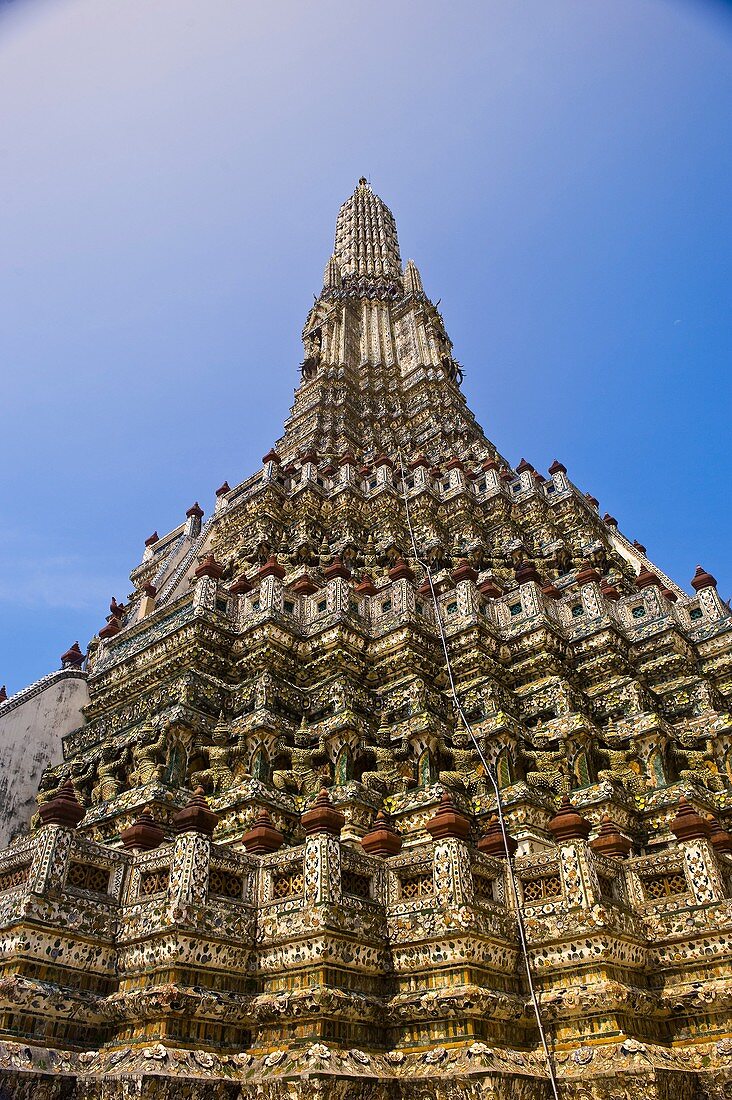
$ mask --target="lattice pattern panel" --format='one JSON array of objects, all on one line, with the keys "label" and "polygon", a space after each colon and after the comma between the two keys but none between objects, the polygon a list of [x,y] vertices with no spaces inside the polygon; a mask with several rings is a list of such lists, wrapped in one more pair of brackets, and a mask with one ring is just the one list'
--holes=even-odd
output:
[{"label": "lattice pattern panel", "polygon": [[66,884],[77,889],[100,894],[107,894],[110,880],[110,869],[95,864],[72,861],[67,872]]},{"label": "lattice pattern panel", "polygon": [[400,894],[403,900],[417,900],[424,897],[430,897],[434,895],[434,883],[432,871],[417,873],[404,877],[400,879]]},{"label": "lattice pattern panel", "polygon": [[341,884],[342,892],[359,898],[368,899],[371,897],[371,879],[369,876],[356,873],[356,872],[343,870],[341,876]]},{"label": "lattice pattern panel", "polygon": [[616,899],[614,884],[615,880],[608,876],[598,875],[599,892],[602,899],[613,903]]},{"label": "lattice pattern panel", "polygon": [[30,868],[30,864],[24,864],[4,871],[0,873],[0,893],[24,884],[28,879]]},{"label": "lattice pattern panel", "polygon": [[663,899],[684,894],[689,890],[685,876],[682,872],[675,872],[651,876],[642,878],[643,889],[646,899],[653,900]]},{"label": "lattice pattern panel", "polygon": [[142,897],[146,897],[167,891],[169,883],[170,870],[168,866],[157,869],[141,873],[139,882],[138,895]]},{"label": "lattice pattern panel", "polygon": [[475,900],[479,902],[484,901],[494,902],[494,880],[482,874],[473,874],[473,887]]},{"label": "lattice pattern panel", "polygon": [[304,873],[301,865],[286,870],[273,873],[272,880],[272,895],[275,900],[280,900],[302,896],[304,889]]},{"label": "lattice pattern panel", "polygon": [[229,899],[241,900],[244,888],[244,881],[242,877],[222,869],[211,868],[209,872],[209,894]]},{"label": "lattice pattern panel", "polygon": [[548,875],[523,881],[522,885],[523,891],[524,905],[540,904],[545,901],[554,900],[561,897],[562,893],[560,876],[556,875]]}]

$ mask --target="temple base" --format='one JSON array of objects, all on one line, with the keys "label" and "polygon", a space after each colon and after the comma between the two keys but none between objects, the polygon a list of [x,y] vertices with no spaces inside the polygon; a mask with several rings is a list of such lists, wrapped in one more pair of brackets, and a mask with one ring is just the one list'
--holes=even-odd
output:
[{"label": "temple base", "polygon": [[[276,1050],[260,1058],[245,1054],[223,1056],[161,1046],[75,1054],[3,1042],[0,1046],[0,1097],[4,1100],[159,1100],[321,1100],[477,1100],[551,1100],[552,1090],[538,1054],[493,1050],[478,1042],[467,1048],[438,1048],[418,1054],[395,1052],[370,1055],[360,1051],[341,1051],[319,1044],[293,1051]],[[696,1051],[673,1052],[627,1044],[582,1049],[559,1059],[556,1069],[561,1100],[723,1100],[732,1090],[732,1066],[710,1065],[707,1053],[704,1068]]]}]

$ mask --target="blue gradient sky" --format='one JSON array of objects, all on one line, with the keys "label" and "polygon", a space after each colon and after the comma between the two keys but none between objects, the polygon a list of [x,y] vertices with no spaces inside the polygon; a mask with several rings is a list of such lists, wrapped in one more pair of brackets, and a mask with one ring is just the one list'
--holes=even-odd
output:
[{"label": "blue gradient sky", "polygon": [[466,395],[487,433],[514,464],[523,456],[544,470],[556,456],[663,568],[686,586],[698,561],[717,576],[725,599],[732,589],[730,478],[732,16],[727,5],[688,0],[527,0],[244,3],[234,0],[17,0],[0,6],[0,155],[5,193],[0,207],[0,362],[2,369],[0,576],[0,679],[13,691],[58,666],[58,655],[77,637],[83,646],[103,623],[111,593],[123,600],[147,535],[174,527],[196,497],[209,512],[215,486],[247,477],[278,435],[297,379],[300,329],[330,252],[336,209],[364,173],[396,214],[403,256],[415,258],[466,369]]}]

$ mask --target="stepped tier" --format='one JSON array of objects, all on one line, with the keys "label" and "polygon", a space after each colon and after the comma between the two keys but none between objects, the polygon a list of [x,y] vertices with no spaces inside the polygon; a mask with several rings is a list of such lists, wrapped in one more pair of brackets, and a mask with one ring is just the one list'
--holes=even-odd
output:
[{"label": "stepped tier", "polygon": [[[514,468],[495,450],[467,407],[451,341],[412,261],[403,268],[393,215],[363,179],[338,215],[334,252],[303,332],[302,378],[282,437],[247,481],[218,488],[210,517],[196,502],[175,531],[147,539],[128,600],[116,603],[87,654],[85,723],[64,739],[64,762],[44,774],[31,831],[0,857],[0,903],[5,937],[0,973],[0,1053],[15,1084],[52,1089],[65,1076],[86,1097],[117,1097],[127,1085],[161,1096],[310,1096],[327,1087],[346,1096],[551,1095],[516,927],[520,908],[554,1070],[567,1097],[711,1097],[732,1086],[730,950],[732,864],[727,815],[732,798],[732,617],[710,574],[698,569],[689,596],[555,462],[545,477],[524,459]],[[496,818],[498,788],[508,831],[509,860]]]}]

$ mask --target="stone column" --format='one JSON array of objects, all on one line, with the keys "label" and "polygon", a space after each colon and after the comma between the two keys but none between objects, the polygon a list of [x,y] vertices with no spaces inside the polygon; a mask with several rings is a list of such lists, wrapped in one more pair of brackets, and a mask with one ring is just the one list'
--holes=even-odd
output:
[{"label": "stone column", "polygon": [[677,814],[670,824],[670,829],[677,839],[684,858],[685,869],[696,904],[711,904],[724,900],[725,896],[724,884],[715,850],[711,840],[711,829],[708,821],[700,816],[686,800],[681,797]]},{"label": "stone column", "polygon": [[429,461],[423,456],[421,456],[409,465],[414,474],[414,488],[416,492],[423,491],[429,487],[429,478],[428,474],[429,468]]},{"label": "stone column", "polygon": [[276,556],[272,555],[260,569],[258,575],[260,580],[259,597],[259,611],[272,610],[282,612],[284,603],[283,588],[283,581],[286,571],[277,561]]},{"label": "stone column", "polygon": [[601,577],[586,560],[576,575],[576,581],[580,591],[580,595],[585,614],[590,618],[595,618],[602,614],[604,607],[600,591]]},{"label": "stone column", "polygon": [[462,559],[452,574],[452,578],[455,583],[455,594],[461,615],[471,615],[479,608],[479,598],[476,587],[478,576],[477,571],[471,567],[468,560]]},{"label": "stone column", "polygon": [[139,613],[139,619],[141,620],[152,614],[155,608],[155,599],[157,592],[155,585],[147,581],[143,586],[143,594],[140,602]]},{"label": "stone column", "polygon": [[204,513],[197,501],[186,513],[186,521],[184,533],[187,538],[192,540],[197,538],[201,530],[201,523]]},{"label": "stone column", "polygon": [[466,481],[463,463],[459,458],[455,457],[447,461],[446,468],[449,473],[450,490],[459,489],[464,490],[466,486]]},{"label": "stone column", "polygon": [[534,467],[523,458],[515,471],[518,473],[522,492],[532,490],[535,486]]},{"label": "stone column", "polygon": [[355,458],[352,454],[348,453],[341,457],[339,461],[340,472],[339,479],[341,485],[355,485],[357,478],[357,470]]},{"label": "stone column", "polygon": [[470,829],[470,822],[455,806],[449,793],[444,791],[437,813],[426,823],[425,827],[435,842],[433,850],[433,872],[436,897],[441,908],[447,909],[472,904],[474,900],[474,894],[470,855],[467,840]]},{"label": "stone column", "polygon": [[306,834],[304,860],[304,905],[339,904],[342,896],[341,871],[340,834],[345,822],[345,816],[332,805],[327,790],[322,789],[313,806],[300,817]]},{"label": "stone column", "polygon": [[173,818],[173,825],[179,831],[173,845],[168,892],[169,908],[174,919],[187,918],[190,909],[203,908],[207,902],[208,884],[212,834],[219,819],[208,806],[202,791],[199,787],[189,801]]},{"label": "stone column", "polygon": [[533,616],[543,611],[544,605],[540,586],[541,579],[537,570],[530,562],[524,560],[515,570],[515,577],[519,585],[519,595],[523,614],[527,616]]},{"label": "stone column", "polygon": [[555,839],[559,852],[560,873],[565,908],[589,908],[599,900],[600,893],[598,881],[590,860],[588,841],[591,826],[570,804],[569,799],[565,797],[562,806],[556,815],[548,822],[548,827]]},{"label": "stone column", "polygon": [[691,584],[697,593],[699,606],[705,619],[709,621],[716,621],[729,614],[729,610],[720,597],[717,591],[717,580],[700,566],[698,566],[692,579]]},{"label": "stone column", "polygon": [[144,541],[145,548],[142,559],[142,563],[149,561],[154,555],[155,551],[155,547],[159,540],[158,532],[156,531]]},{"label": "stone column", "polygon": [[548,471],[552,478],[557,492],[565,492],[570,488],[567,476],[567,471],[565,466],[559,462],[555,460]]},{"label": "stone column", "polygon": [[328,614],[348,609],[350,588],[348,582],[351,576],[351,572],[337,554],[332,563],[323,570],[323,574],[326,580],[325,588]]},{"label": "stone column", "polygon": [[41,895],[51,888],[60,889],[64,883],[73,834],[86,812],[77,800],[71,779],[64,783],[55,796],[39,806],[38,815],[43,823],[35,835],[35,847],[26,887],[28,891]]},{"label": "stone column", "polygon": [[313,452],[309,452],[302,457],[302,466],[301,470],[303,483],[310,482],[316,482],[318,474],[317,464],[318,456]]},{"label": "stone column", "polygon": [[196,579],[193,602],[194,608],[215,611],[218,584],[223,574],[223,567],[217,562],[212,554],[208,554],[197,568],[194,575]]},{"label": "stone column", "polygon": [[381,485],[393,485],[393,472],[394,464],[389,457],[383,454],[376,458],[375,463],[377,482]]},{"label": "stone column", "polygon": [[281,463],[280,455],[272,448],[262,459],[263,465],[263,477],[265,481],[270,481],[277,480],[279,476],[279,470]]},{"label": "stone column", "polygon": [[486,492],[490,495],[501,491],[501,483],[499,475],[499,468],[495,460],[489,460],[484,463],[482,468],[485,473],[486,481]]}]

